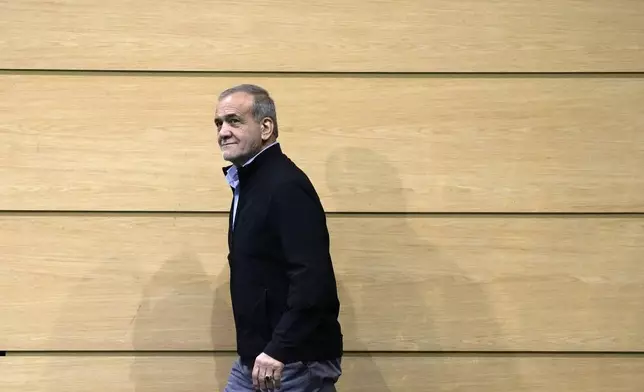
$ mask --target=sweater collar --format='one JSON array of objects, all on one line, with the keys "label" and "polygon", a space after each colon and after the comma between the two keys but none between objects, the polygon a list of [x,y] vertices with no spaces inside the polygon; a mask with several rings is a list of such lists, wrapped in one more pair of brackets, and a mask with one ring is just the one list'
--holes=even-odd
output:
[{"label": "sweater collar", "polygon": [[244,165],[240,167],[233,165],[228,165],[222,168],[223,172],[228,183],[232,188],[236,188],[238,186],[240,177],[247,177],[257,169],[263,162],[281,154],[281,149],[278,141],[276,141],[262,149],[262,150],[245,163]]}]

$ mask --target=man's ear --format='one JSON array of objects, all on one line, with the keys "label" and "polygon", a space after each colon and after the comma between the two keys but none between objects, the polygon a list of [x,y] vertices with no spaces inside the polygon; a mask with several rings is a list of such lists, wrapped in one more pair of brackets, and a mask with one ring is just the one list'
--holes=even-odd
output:
[{"label": "man's ear", "polygon": [[261,129],[261,134],[262,140],[266,141],[272,137],[274,133],[274,124],[271,118],[267,117],[262,120]]}]

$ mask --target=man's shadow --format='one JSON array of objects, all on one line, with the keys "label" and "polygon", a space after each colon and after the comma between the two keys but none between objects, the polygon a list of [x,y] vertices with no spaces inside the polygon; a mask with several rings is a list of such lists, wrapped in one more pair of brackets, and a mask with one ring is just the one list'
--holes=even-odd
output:
[{"label": "man's shadow", "polygon": [[[195,255],[185,253],[166,262],[145,287],[142,302],[134,319],[133,346],[136,351],[172,349],[178,346],[185,347],[188,352],[170,353],[153,353],[136,355],[131,368],[131,376],[137,392],[153,391],[155,386],[164,384],[176,385],[176,390],[187,391],[218,391],[223,390],[233,358],[229,351],[234,348],[234,334],[230,306],[228,301],[226,265],[215,279],[216,290],[213,294],[213,283]],[[153,355],[155,361],[177,361],[178,375],[172,370],[172,364],[166,365],[168,372],[160,372],[148,358]],[[181,326],[180,330],[169,333],[163,328],[170,325]],[[171,335],[176,341],[166,341],[167,347],[162,344]],[[210,326],[209,332],[204,326]]]},{"label": "man's shadow", "polygon": [[[234,347],[234,333],[227,289],[227,265],[225,261],[221,262],[221,270],[216,277],[206,272],[197,254],[189,248],[170,257],[152,274],[145,273],[146,266],[157,266],[157,261],[142,259],[132,261],[134,267],[120,271],[126,260],[119,257],[117,266],[105,256],[97,258],[95,268],[88,270],[83,278],[66,294],[69,299],[63,305],[52,333],[61,348],[78,347],[106,351],[88,357],[87,371],[95,371],[106,364],[112,364],[116,388],[129,380],[135,392],[155,392],[159,390],[188,391],[214,391],[223,390],[233,358],[230,352]],[[103,306],[111,306],[103,311],[103,317],[113,317],[124,314],[119,309],[119,295],[128,296],[127,301],[130,306],[132,295],[141,295],[140,303],[130,319],[131,328],[123,331],[125,340],[131,339],[132,353],[129,348],[119,346],[118,350],[125,350],[129,352],[112,352],[114,334],[105,341],[98,340],[111,332],[102,327],[78,338],[68,332],[95,319],[97,310],[93,310],[91,319],[82,310],[94,301]],[[45,390],[59,391],[60,383],[51,368],[45,368],[41,383]],[[125,281],[122,285],[124,292],[111,291],[110,298],[100,301],[110,289],[105,286],[117,280]],[[138,279],[143,279],[141,292],[131,291],[132,287],[139,287]],[[94,341],[81,344],[75,340],[88,339],[95,335]],[[82,358],[86,353],[68,355]],[[96,358],[109,358],[105,364]],[[130,374],[118,373],[127,368]],[[213,346],[218,350],[213,353]],[[145,255],[135,257],[150,257]]]},{"label": "man's shadow", "polygon": [[[450,260],[449,249],[441,249],[431,241],[441,228],[439,224],[422,225],[422,220],[438,219],[434,216],[387,214],[352,215],[348,214],[330,214],[329,223],[332,236],[332,249],[342,305],[341,316],[345,346],[347,352],[343,377],[339,385],[361,385],[365,390],[382,392],[420,385],[426,390],[441,389],[441,385],[457,385],[460,381],[449,376],[477,371],[476,361],[463,360],[464,369],[447,371],[439,362],[447,362],[453,354],[440,352],[471,349],[482,351],[502,348],[502,333],[490,308],[484,287],[458,266],[458,260]],[[383,192],[398,203],[397,211],[404,212],[406,208],[401,180],[395,168],[376,152],[360,148],[342,148],[334,151],[327,159],[326,182],[332,195],[353,195],[353,201],[342,197],[332,199],[335,211],[350,213],[356,198],[368,203],[383,197]],[[433,360],[420,363],[407,371],[399,366],[391,367],[392,361],[411,354],[382,355],[388,351],[434,351],[421,355]],[[504,372],[513,376],[498,380],[498,387],[520,387],[518,369],[509,368]],[[379,209],[376,203],[370,210],[375,212]],[[415,231],[422,226],[423,233]],[[472,329],[472,323],[481,327]]]}]

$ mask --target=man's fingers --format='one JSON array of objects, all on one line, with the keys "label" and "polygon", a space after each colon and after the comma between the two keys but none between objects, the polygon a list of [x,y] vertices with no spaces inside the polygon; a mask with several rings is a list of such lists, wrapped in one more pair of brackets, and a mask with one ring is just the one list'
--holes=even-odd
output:
[{"label": "man's fingers", "polygon": [[276,389],[280,389],[281,387],[282,368],[281,367],[277,367],[279,368],[276,368],[273,375],[274,379],[274,384]]},{"label": "man's fingers", "polygon": [[255,359],[252,375],[254,389],[261,391],[273,391],[281,388],[281,381],[283,364],[281,362],[277,361],[263,353]]},{"label": "man's fingers", "polygon": [[252,373],[252,378],[253,386],[255,390],[259,390],[259,380],[258,382],[259,376],[259,371],[260,369],[258,364],[256,362],[255,364]]},{"label": "man's fingers", "polygon": [[265,386],[266,389],[270,391],[272,391],[274,388],[274,384],[272,374],[272,370],[269,368],[267,368],[266,371],[264,378]]},{"label": "man's fingers", "polygon": [[267,387],[266,383],[265,378],[267,374],[267,370],[265,366],[266,365],[260,365],[259,375],[258,379],[261,392],[262,391],[266,391]]}]

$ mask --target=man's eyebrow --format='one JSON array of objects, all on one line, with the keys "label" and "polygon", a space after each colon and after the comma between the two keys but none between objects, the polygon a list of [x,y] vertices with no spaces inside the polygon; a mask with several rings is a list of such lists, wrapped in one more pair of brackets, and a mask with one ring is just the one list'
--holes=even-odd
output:
[{"label": "man's eyebrow", "polygon": [[237,114],[233,113],[231,114],[227,114],[223,116],[216,115],[214,121],[217,122],[226,121],[232,119],[237,119],[242,118]]},{"label": "man's eyebrow", "polygon": [[222,119],[226,120],[234,118],[239,118],[241,117],[237,114],[233,113],[229,114],[227,114],[223,116],[218,116],[220,115],[215,116],[215,120],[222,120]]}]

